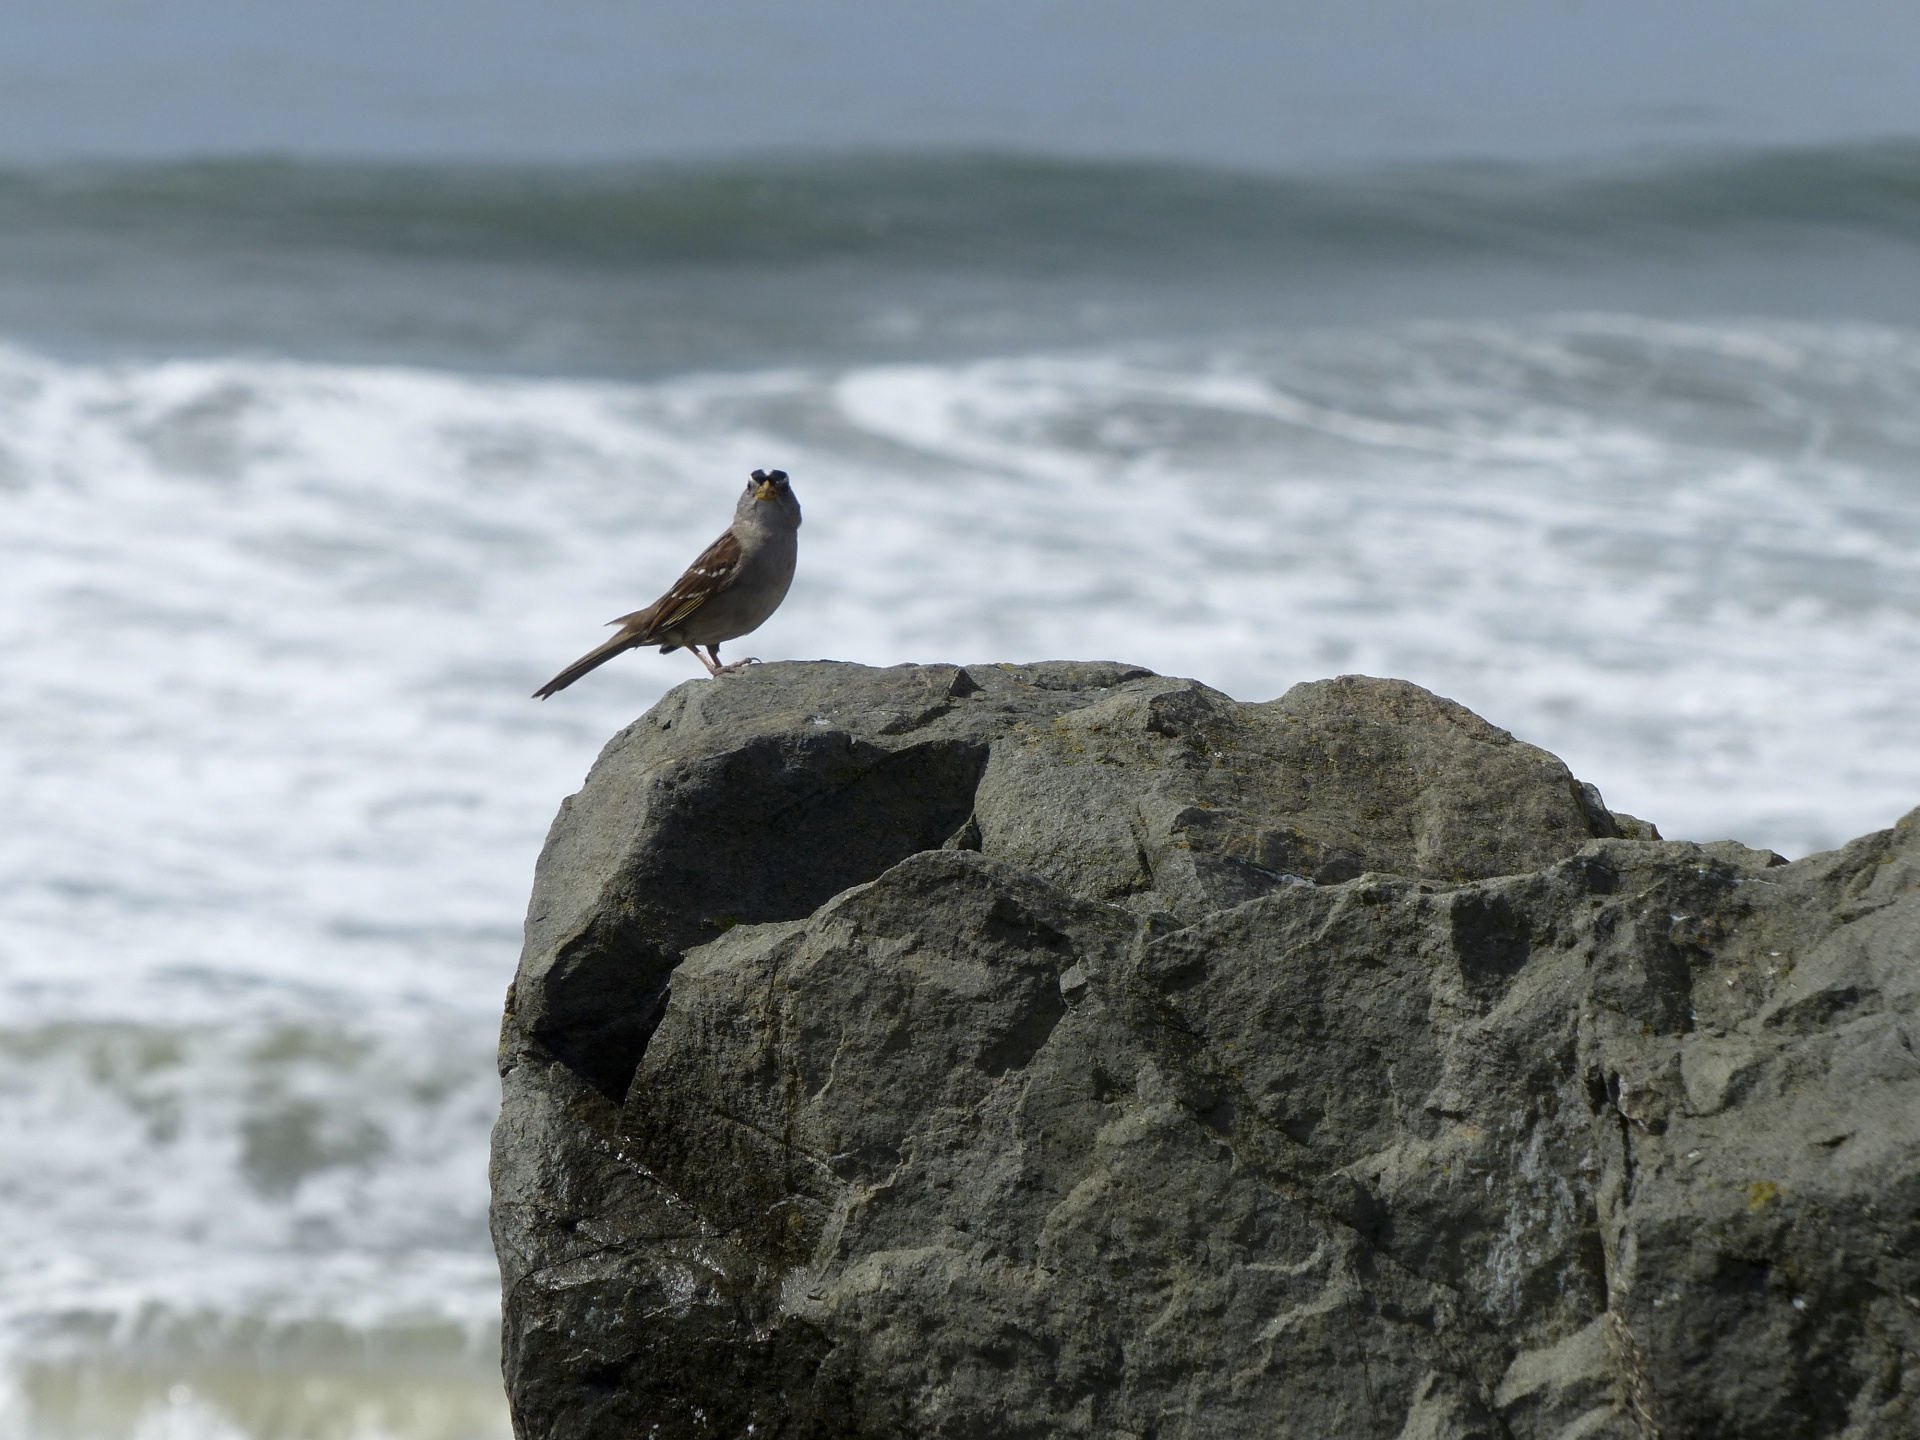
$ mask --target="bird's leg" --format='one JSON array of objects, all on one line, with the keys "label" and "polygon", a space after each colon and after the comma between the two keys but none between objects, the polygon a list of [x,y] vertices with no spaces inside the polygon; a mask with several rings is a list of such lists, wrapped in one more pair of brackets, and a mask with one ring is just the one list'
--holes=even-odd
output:
[{"label": "bird's leg", "polygon": [[714,658],[710,660],[701,650],[697,644],[691,644],[686,647],[709,673],[710,677],[720,673],[717,657],[717,650]]},{"label": "bird's leg", "polygon": [[719,657],[719,645],[710,645],[709,649],[717,666],[711,673],[715,676],[733,672],[752,664],[761,663],[757,657],[748,657],[730,664],[718,665]]}]

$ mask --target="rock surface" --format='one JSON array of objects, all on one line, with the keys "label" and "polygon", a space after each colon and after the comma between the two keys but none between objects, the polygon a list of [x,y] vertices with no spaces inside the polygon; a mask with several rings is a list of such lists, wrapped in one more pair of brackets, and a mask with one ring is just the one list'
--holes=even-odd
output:
[{"label": "rock surface", "polygon": [[1920,835],[1916,820],[1794,864],[1734,844],[1664,843],[1542,752],[1408,683],[1344,676],[1256,705],[1118,664],[866,668],[776,664],[681,687],[609,744],[543,852],[501,1046],[504,1104],[494,1143],[494,1227],[505,1287],[505,1368],[517,1429],[529,1440],[702,1436],[1503,1437],[1910,1437],[1920,1433]]}]

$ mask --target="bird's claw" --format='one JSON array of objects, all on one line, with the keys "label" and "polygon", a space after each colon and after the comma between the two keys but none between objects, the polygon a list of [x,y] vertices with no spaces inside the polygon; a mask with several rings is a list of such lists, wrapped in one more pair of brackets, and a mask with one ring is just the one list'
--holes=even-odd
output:
[{"label": "bird's claw", "polygon": [[712,671],[712,675],[716,677],[722,675],[736,671],[753,664],[762,663],[757,657],[748,657],[723,665]]}]

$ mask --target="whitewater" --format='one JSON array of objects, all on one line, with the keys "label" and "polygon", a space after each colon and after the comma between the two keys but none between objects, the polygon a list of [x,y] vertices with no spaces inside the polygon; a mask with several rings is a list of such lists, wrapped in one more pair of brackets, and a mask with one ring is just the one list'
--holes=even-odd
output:
[{"label": "whitewater", "polygon": [[1736,838],[1796,857],[1895,821],[1920,793],[1920,329],[1851,319],[1673,316],[1631,307],[1503,317],[1258,327],[1191,338],[1129,338],[589,378],[259,353],[89,353],[17,339],[0,349],[0,1141],[0,1436],[505,1436],[495,1363],[498,1281],[486,1235],[486,1139],[497,1101],[491,1048],[544,827],[606,739],[677,683],[709,683],[686,655],[628,654],[546,704],[528,692],[599,638],[601,623],[651,600],[721,527],[749,470],[786,468],[805,507],[799,576],[783,609],[728,656],[894,663],[1114,658],[1201,680],[1245,701],[1339,672],[1410,678],[1563,757],[1609,801],[1681,839]]}]

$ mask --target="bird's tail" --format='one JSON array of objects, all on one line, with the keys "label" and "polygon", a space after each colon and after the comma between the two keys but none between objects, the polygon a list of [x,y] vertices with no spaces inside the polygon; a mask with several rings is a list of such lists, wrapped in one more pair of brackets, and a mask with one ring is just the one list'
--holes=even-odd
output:
[{"label": "bird's tail", "polygon": [[563,689],[616,655],[645,643],[641,638],[642,632],[634,629],[623,629],[620,633],[572,663],[534,693],[533,698],[545,699]]}]

